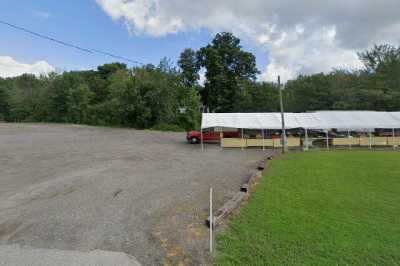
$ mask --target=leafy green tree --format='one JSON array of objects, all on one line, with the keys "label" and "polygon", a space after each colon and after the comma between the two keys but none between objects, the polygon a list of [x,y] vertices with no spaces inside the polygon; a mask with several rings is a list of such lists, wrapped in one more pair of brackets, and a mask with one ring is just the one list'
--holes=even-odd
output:
[{"label": "leafy green tree", "polygon": [[8,120],[15,121],[36,121],[35,118],[44,112],[42,102],[42,96],[45,92],[42,80],[33,75],[29,74],[24,74],[11,80],[11,90],[9,90],[9,115]]},{"label": "leafy green tree", "polygon": [[[195,90],[186,88],[174,68],[168,64],[163,59],[158,67],[150,66],[134,68],[130,73],[122,72],[115,73],[110,80],[110,96],[106,104],[106,110],[112,110],[112,117],[117,119],[108,122],[125,126],[140,128],[150,128],[160,124],[172,124],[177,125],[183,128],[195,128],[198,123],[199,115],[199,98]],[[185,109],[185,113],[180,113],[181,108]]]},{"label": "leafy green tree", "polygon": [[49,120],[53,122],[77,122],[75,117],[71,114],[71,107],[75,104],[74,91],[81,85],[85,83],[79,72],[66,72],[61,75],[56,77],[52,83],[50,97],[51,102],[50,107]]},{"label": "leafy green tree", "polygon": [[128,71],[127,66],[126,64],[116,62],[116,63],[105,64],[101,66],[98,67],[98,73],[103,79],[107,79],[112,75],[116,73],[121,71],[125,72]]},{"label": "leafy green tree", "polygon": [[257,70],[255,56],[248,52],[243,51],[239,39],[232,34],[224,32],[216,35],[211,44],[201,48],[198,54],[198,58],[200,65],[206,69],[206,78],[205,87],[202,95],[204,104],[210,107],[212,111],[221,112],[229,112],[234,110],[242,89],[240,85],[242,82],[249,81],[254,82],[259,71]]},{"label": "leafy green tree", "polygon": [[371,50],[367,50],[363,52],[357,53],[360,59],[368,72],[375,73],[384,72],[391,68],[399,63],[400,59],[400,47],[395,47],[391,45],[387,44],[383,44],[381,45],[375,45]]},{"label": "leafy green tree", "polygon": [[187,48],[182,52],[178,61],[178,66],[179,66],[181,70],[181,74],[184,84],[188,87],[193,87],[198,84],[199,76],[200,65],[198,61],[197,54],[193,49]]},{"label": "leafy green tree", "polygon": [[89,105],[91,101],[94,96],[94,94],[84,82],[83,84],[79,84],[76,88],[70,88],[71,92],[67,95],[68,99],[67,98],[68,106],[68,116],[67,121],[75,123],[89,123],[88,117]]},{"label": "leafy green tree", "polygon": [[235,111],[238,112],[274,112],[279,111],[279,92],[276,86],[271,83],[261,82],[259,83],[247,82],[243,85],[243,89],[239,98],[238,104]]},{"label": "leafy green tree", "polygon": [[365,75],[367,78],[367,82],[365,88],[376,91],[370,91],[371,97],[378,96],[379,103],[375,103],[378,110],[393,110],[400,109],[400,102],[398,102],[398,96],[400,92],[400,48],[385,44],[386,45],[375,45],[372,49],[359,53],[359,56],[365,67],[366,71]]},{"label": "leafy green tree", "polygon": [[285,95],[287,100],[286,102],[287,106],[286,110],[296,112],[300,112],[316,110],[327,110],[332,109],[333,104],[334,100],[331,96],[330,84],[329,80],[325,74],[322,73],[309,76],[299,76],[296,80],[288,81],[285,88]]},{"label": "leafy green tree", "polygon": [[9,82],[7,80],[0,78],[0,121],[3,120],[7,120],[7,119],[9,116],[9,99],[8,94],[9,88],[8,84]]}]

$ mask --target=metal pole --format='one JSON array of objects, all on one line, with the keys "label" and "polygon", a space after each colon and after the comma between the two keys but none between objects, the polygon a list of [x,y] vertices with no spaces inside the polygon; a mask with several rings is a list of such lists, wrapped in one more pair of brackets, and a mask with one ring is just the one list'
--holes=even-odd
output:
[{"label": "metal pole", "polygon": [[223,133],[221,130],[220,135],[220,150],[224,149],[223,148]]},{"label": "metal pole", "polygon": [[210,207],[209,211],[210,221],[210,243],[209,241],[210,249],[210,253],[214,252],[213,251],[213,188],[210,188],[210,199],[209,203]]},{"label": "metal pole", "polygon": [[278,76],[278,84],[280,103],[281,116],[282,128],[282,133],[281,137],[282,145],[282,153],[285,153],[286,149],[286,134],[285,125],[284,112],[283,99],[281,85],[280,80],[280,76]]},{"label": "metal pole", "polygon": [[265,142],[264,129],[262,129],[262,146],[263,152],[265,149]]},{"label": "metal pole", "polygon": [[393,150],[396,150],[395,141],[395,130],[393,127],[392,132],[392,138],[393,146]]},{"label": "metal pole", "polygon": [[352,148],[352,146],[350,134],[350,130],[348,128],[348,138],[349,144],[348,143],[349,146],[350,151]]},{"label": "metal pole", "polygon": [[204,150],[203,137],[203,130],[201,127],[201,135],[200,133],[201,137],[200,135],[201,141],[201,146],[202,152]]},{"label": "metal pole", "polygon": [[370,128],[369,133],[369,149],[372,149],[372,133],[371,135],[372,130]]},{"label": "metal pole", "polygon": [[305,128],[305,145],[306,143],[305,148],[306,152],[309,148],[309,147],[308,143],[309,145],[308,140],[308,130],[309,129]]},{"label": "metal pole", "polygon": [[328,151],[329,149],[329,131],[327,128],[326,133],[326,147]]},{"label": "metal pole", "polygon": [[244,150],[244,141],[243,132],[243,128],[241,128],[241,150]]}]

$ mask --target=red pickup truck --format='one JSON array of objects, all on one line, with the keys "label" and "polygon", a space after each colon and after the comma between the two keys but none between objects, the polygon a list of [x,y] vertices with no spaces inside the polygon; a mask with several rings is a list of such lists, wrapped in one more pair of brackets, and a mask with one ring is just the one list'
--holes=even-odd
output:
[{"label": "red pickup truck", "polygon": [[[203,138],[203,142],[210,141],[220,141],[220,132],[212,131],[203,131],[203,135],[200,131],[188,131],[186,137],[187,141],[191,144],[197,144],[201,142],[201,135]],[[231,131],[227,132],[223,132],[223,137],[226,138],[235,138],[240,137],[240,132],[238,131]]]}]

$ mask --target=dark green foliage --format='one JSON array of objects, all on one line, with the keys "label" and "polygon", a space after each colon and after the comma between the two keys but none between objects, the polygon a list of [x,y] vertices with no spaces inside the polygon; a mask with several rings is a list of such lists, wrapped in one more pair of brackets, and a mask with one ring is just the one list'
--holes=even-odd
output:
[{"label": "dark green foliage", "polygon": [[8,96],[3,96],[8,99],[5,105],[7,108],[7,112],[3,114],[4,118],[11,121],[35,121],[41,119],[47,115],[47,85],[46,87],[45,77],[37,78],[33,75],[24,74],[24,75],[11,79],[6,80],[7,85],[5,90]]},{"label": "dark green foliage", "polygon": [[237,109],[238,100],[241,93],[244,89],[241,85],[246,82],[254,82],[258,73],[255,57],[253,54],[243,51],[239,39],[232,34],[224,32],[216,35],[211,44],[198,50],[198,58],[200,65],[206,69],[206,78],[205,87],[202,95],[204,104],[209,107],[212,111],[219,112],[231,112]]},{"label": "dark green foliage", "polygon": [[180,132],[184,131],[184,129],[179,127],[179,126],[172,124],[161,123],[152,127],[151,130],[161,131],[174,132]]},{"label": "dark green foliage", "polygon": [[194,50],[193,50],[189,48],[184,50],[181,54],[178,62],[178,66],[180,67],[182,72],[181,74],[184,84],[189,87],[192,87],[198,84],[199,76],[200,65],[198,61],[197,54]]},{"label": "dark green foliage", "polygon": [[238,103],[234,110],[237,112],[275,112],[279,111],[279,92],[277,88],[278,87],[271,83],[262,83],[246,82],[242,84],[243,89],[240,92]]},{"label": "dark green foliage", "polygon": [[98,67],[98,73],[101,78],[106,79],[113,74],[120,71],[125,72],[127,72],[128,71],[127,66],[126,64],[120,63],[112,63],[110,64],[105,64],[101,66]]},{"label": "dark green foliage", "polygon": [[382,45],[374,45],[373,49],[358,53],[359,58],[363,63],[367,71],[371,73],[386,73],[395,66],[399,67],[400,57],[400,47],[396,47],[386,44]]},{"label": "dark green foliage", "polygon": [[[118,72],[110,77],[110,95],[105,104],[105,109],[112,111],[112,121],[107,121],[108,123],[132,127],[143,128],[149,128],[160,123],[173,124],[177,125],[182,128],[189,129],[197,127],[200,117],[200,102],[196,92],[193,88],[188,88],[184,86],[180,79],[176,74],[174,69],[170,68],[165,62],[156,68],[152,67],[136,68],[129,73],[125,72]],[[179,108],[186,108],[186,112],[182,114]]]},{"label": "dark green foliage", "polygon": [[1,78],[0,79],[0,121],[5,120],[9,115],[9,101],[8,92],[9,88],[8,83],[7,81]]},{"label": "dark green foliage", "polygon": [[246,90],[245,84],[250,84],[255,82],[256,76],[259,72],[256,66],[255,56],[248,52],[243,51],[240,44],[240,40],[231,33],[224,32],[216,35],[211,44],[201,48],[196,52],[191,49],[185,49],[181,55],[178,63],[181,69],[181,76],[187,86],[192,87],[196,86],[199,78],[198,72],[203,67],[206,71],[206,80],[203,88],[199,88],[201,95],[203,104],[212,111],[217,112],[232,112],[238,109],[239,102],[244,90]]},{"label": "dark green foliage", "polygon": [[163,59],[158,67],[149,66],[127,69],[126,65],[117,63],[100,66],[97,71],[66,72],[60,75],[51,74],[46,77],[36,77],[32,75],[23,75],[12,79],[0,80],[0,111],[1,117],[8,121],[43,121],[73,123],[82,123],[96,125],[122,126],[140,128],[150,128],[156,125],[175,125],[175,129],[194,129],[199,126],[200,118],[200,99],[197,92],[194,88],[187,88],[182,81],[178,73],[170,64],[168,60]]}]

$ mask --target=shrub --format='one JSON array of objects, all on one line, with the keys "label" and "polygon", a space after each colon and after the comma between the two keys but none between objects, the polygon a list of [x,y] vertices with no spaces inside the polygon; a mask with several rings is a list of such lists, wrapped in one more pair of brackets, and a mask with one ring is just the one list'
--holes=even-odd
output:
[{"label": "shrub", "polygon": [[186,131],[177,125],[165,123],[159,123],[151,128],[151,130],[162,131],[179,132],[183,132]]}]

